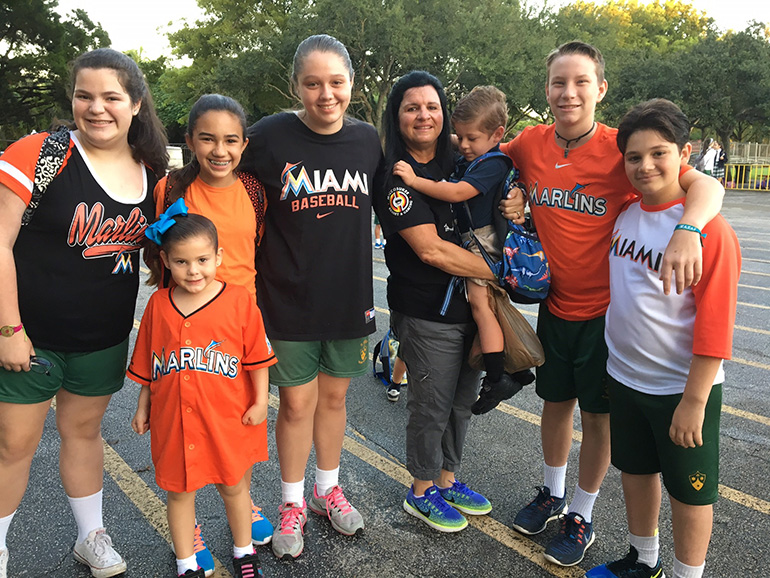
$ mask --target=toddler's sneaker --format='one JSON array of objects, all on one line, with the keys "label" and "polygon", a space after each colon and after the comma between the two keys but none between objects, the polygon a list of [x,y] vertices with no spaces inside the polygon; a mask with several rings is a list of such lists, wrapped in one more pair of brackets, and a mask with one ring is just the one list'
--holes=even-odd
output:
[{"label": "toddler's sneaker", "polygon": [[586,578],[665,578],[660,559],[657,562],[654,568],[651,568],[645,564],[638,562],[638,552],[635,547],[631,546],[629,553],[625,558],[596,567],[588,571],[585,575]]},{"label": "toddler's sneaker", "polygon": [[383,243],[378,239],[377,239],[374,244],[374,248],[377,249],[382,249],[383,247]]},{"label": "toddler's sneaker", "polygon": [[452,486],[445,488],[436,487],[442,498],[449,504],[460,511],[470,515],[482,515],[487,514],[491,511],[492,507],[489,501],[482,495],[472,490],[459,481],[455,480]]},{"label": "toddler's sneaker", "polygon": [[478,400],[472,405],[471,410],[474,415],[480,415],[488,412],[495,408],[502,401],[511,397],[517,393],[522,389],[523,385],[517,381],[509,374],[503,373],[501,377],[498,381],[492,381],[488,376],[484,378],[481,385],[481,389]]},{"label": "toddler's sneaker", "polygon": [[538,534],[545,530],[548,522],[556,519],[567,510],[566,496],[561,498],[556,498],[551,496],[549,488],[545,486],[541,486],[537,488],[538,494],[535,499],[517,513],[513,523],[514,529],[526,535],[533,535]]},{"label": "toddler's sneaker", "polygon": [[193,546],[193,550],[196,557],[196,561],[198,565],[203,571],[206,577],[210,576],[214,573],[215,565],[212,555],[207,547],[205,542],[202,537],[201,528],[200,524],[196,523],[194,530]]},{"label": "toddler's sneaker", "polygon": [[262,513],[261,509],[252,502],[252,543],[255,545],[264,545],[270,542],[274,531],[274,527]]},{"label": "toddler's sneaker", "polygon": [[434,484],[429,488],[422,497],[416,498],[411,487],[403,504],[404,511],[416,517],[435,529],[444,532],[458,532],[467,527],[468,521],[462,514],[447,503]]},{"label": "toddler's sneaker", "polygon": [[335,485],[326,496],[318,496],[316,487],[314,485],[314,494],[307,506],[315,513],[327,517],[335,530],[342,534],[351,536],[364,529],[364,522],[361,515],[356,508],[352,506],[344,495],[339,485]]},{"label": "toddler's sneaker", "polygon": [[302,505],[286,502],[279,507],[280,520],[279,527],[275,529],[272,538],[272,548],[275,556],[282,559],[287,557],[296,558],[302,553],[304,546],[304,540],[303,536],[305,523],[307,519],[306,506],[304,498]]},{"label": "toddler's sneaker", "polygon": [[89,567],[94,578],[108,578],[126,572],[127,565],[120,555],[114,550],[111,539],[103,527],[90,532],[83,542],[74,544],[73,552],[74,558],[79,562]]},{"label": "toddler's sneaker", "polygon": [[182,574],[178,574],[178,578],[182,577],[187,578],[204,578],[205,574],[203,569],[199,567],[197,570],[193,570],[189,569]]},{"label": "toddler's sneaker", "polygon": [[254,554],[248,555],[241,558],[233,558],[234,574],[234,578],[255,578],[264,576],[256,551]]},{"label": "toddler's sneaker", "polygon": [[399,401],[402,384],[400,383],[398,384],[391,382],[387,390],[387,397],[390,402],[395,402]]},{"label": "toddler's sneaker", "polygon": [[5,550],[0,550],[0,578],[7,578],[7,568],[9,557],[9,553],[8,549],[3,549]]},{"label": "toddler's sneaker", "polygon": [[572,512],[561,517],[561,527],[559,532],[547,546],[544,553],[545,559],[560,566],[573,566],[582,561],[586,550],[594,541],[595,537],[591,522],[586,522],[579,514]]}]

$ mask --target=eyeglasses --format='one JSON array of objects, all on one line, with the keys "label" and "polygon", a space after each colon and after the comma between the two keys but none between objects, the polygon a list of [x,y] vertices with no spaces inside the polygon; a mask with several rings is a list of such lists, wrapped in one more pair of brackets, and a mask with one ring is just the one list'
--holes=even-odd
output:
[{"label": "eyeglasses", "polygon": [[55,366],[52,362],[42,357],[34,356],[30,356],[30,370],[36,373],[43,374],[50,377],[50,370]]}]

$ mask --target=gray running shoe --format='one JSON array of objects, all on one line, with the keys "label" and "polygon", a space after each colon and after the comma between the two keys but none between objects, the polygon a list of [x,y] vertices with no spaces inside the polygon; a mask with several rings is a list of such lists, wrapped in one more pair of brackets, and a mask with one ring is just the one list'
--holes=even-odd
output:
[{"label": "gray running shoe", "polygon": [[308,505],[311,510],[317,514],[328,517],[334,529],[340,533],[346,535],[351,536],[364,529],[364,524],[361,514],[348,501],[344,495],[342,490],[338,485],[333,487],[327,495],[323,496],[318,496],[316,487],[314,485],[314,494]]},{"label": "gray running shoe", "polygon": [[304,546],[304,540],[303,536],[305,524],[307,520],[306,505],[304,498],[302,505],[286,502],[279,507],[280,521],[279,526],[275,530],[272,537],[272,548],[275,556],[282,559],[287,557],[296,558],[302,553]]}]

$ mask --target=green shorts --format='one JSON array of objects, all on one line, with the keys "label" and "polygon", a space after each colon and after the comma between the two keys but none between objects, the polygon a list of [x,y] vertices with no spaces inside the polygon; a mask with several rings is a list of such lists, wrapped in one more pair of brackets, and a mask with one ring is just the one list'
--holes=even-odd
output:
[{"label": "green shorts", "polygon": [[53,398],[60,389],[82,396],[91,397],[110,395],[121,389],[124,382],[128,354],[129,340],[127,337],[121,344],[99,351],[79,353],[65,352],[56,352],[40,348],[35,349],[36,355],[51,362],[53,366],[46,374],[33,371],[25,372],[6,371],[0,367],[0,401],[21,404],[32,404],[44,402]]},{"label": "green shorts", "polygon": [[279,362],[269,368],[270,374],[270,383],[280,387],[296,386],[311,382],[320,372],[332,377],[347,378],[357,377],[366,374],[369,369],[369,341],[367,337],[345,340],[315,341],[294,341],[270,340]]},{"label": "green shorts", "polygon": [[695,448],[684,448],[673,443],[668,435],[675,409],[682,398],[682,394],[657,396],[643,393],[630,388],[609,377],[612,464],[627,474],[644,475],[662,473],[663,482],[669,494],[682,503],[689,505],[707,505],[716,503],[718,496],[719,460],[719,436],[722,394],[722,384],[713,386],[706,407],[704,423],[702,431],[703,445]]},{"label": "green shorts", "polygon": [[586,321],[570,321],[559,318],[550,312],[546,304],[541,304],[538,313],[537,333],[545,352],[545,363],[536,369],[536,393],[544,400],[557,403],[577,399],[581,410],[591,413],[609,413],[606,366],[608,354],[604,334],[605,320],[604,316]]}]

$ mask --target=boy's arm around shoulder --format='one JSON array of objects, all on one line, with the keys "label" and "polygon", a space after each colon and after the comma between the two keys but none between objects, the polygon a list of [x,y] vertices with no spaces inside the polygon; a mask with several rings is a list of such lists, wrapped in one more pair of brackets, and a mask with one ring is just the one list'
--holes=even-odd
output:
[{"label": "boy's arm around shoulder", "polygon": [[[660,278],[663,282],[663,289],[666,296],[670,293],[673,273],[675,290],[679,295],[687,287],[697,284],[701,280],[703,262],[700,239],[697,233],[684,230],[675,230],[665,251],[660,271]],[[724,195],[724,188],[717,180],[696,170],[687,170],[680,174],[680,185],[686,193],[685,207],[683,215],[679,223],[691,225],[701,230],[720,212]]]}]

